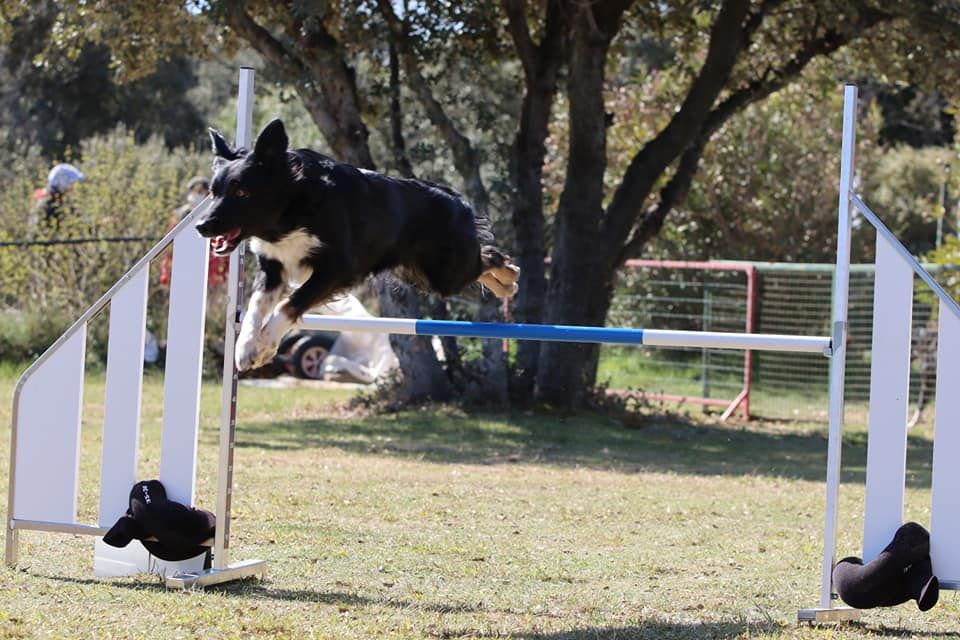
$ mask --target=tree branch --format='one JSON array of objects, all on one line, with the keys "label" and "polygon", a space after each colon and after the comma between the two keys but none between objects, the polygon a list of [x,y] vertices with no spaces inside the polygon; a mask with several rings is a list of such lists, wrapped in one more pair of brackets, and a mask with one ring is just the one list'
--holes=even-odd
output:
[{"label": "tree branch", "polygon": [[525,13],[525,0],[502,0],[502,5],[508,20],[508,29],[523,68],[528,87],[538,86],[547,88],[555,87],[557,74],[563,62],[566,47],[564,42],[569,25],[566,8],[561,0],[548,0],[546,10],[545,24],[539,45],[535,44],[529,32],[528,22]]},{"label": "tree branch", "polygon": [[264,28],[260,25],[245,11],[236,11],[226,13],[227,23],[238,36],[249,43],[272,64],[279,68],[281,72],[291,80],[299,74],[306,74],[307,72],[303,64],[292,56],[290,52]]},{"label": "tree branch", "polygon": [[399,63],[396,44],[391,33],[389,48],[389,57],[390,79],[389,83],[390,91],[390,124],[394,161],[400,175],[409,178],[414,178],[414,172],[406,152],[406,145],[402,128],[402,114],[400,96]]},{"label": "tree branch", "polygon": [[360,116],[361,112],[355,77],[335,41],[316,16],[303,17],[299,15],[285,26],[290,39],[290,44],[283,44],[246,11],[237,10],[227,13],[227,24],[242,38],[251,44],[295,86],[306,107],[336,155],[344,161],[357,166],[373,169],[374,165],[368,143],[368,132]]},{"label": "tree branch", "polygon": [[[523,0],[503,0],[502,5],[508,19],[508,28],[524,70],[524,91],[519,120],[510,153],[510,176],[512,188],[512,219],[516,249],[514,257],[521,270],[520,291],[513,308],[516,321],[537,323],[542,320],[547,284],[545,273],[546,250],[543,185],[543,171],[551,112],[557,91],[557,78],[564,62],[569,28],[568,12],[564,0],[548,0],[543,32],[536,46],[531,38]],[[514,387],[521,395],[532,395],[540,344],[522,340],[517,346]]]},{"label": "tree branch", "polygon": [[411,45],[405,24],[397,16],[389,0],[378,0],[379,8],[396,43],[408,82],[427,114],[428,118],[438,131],[453,154],[455,168],[464,180],[467,195],[480,215],[487,216],[489,207],[489,196],[480,175],[480,156],[468,138],[459,131],[441,104],[434,95],[429,83],[420,71],[419,66]]},{"label": "tree branch", "polygon": [[658,178],[697,136],[716,99],[726,84],[741,52],[747,47],[749,32],[744,31],[745,21],[748,17],[749,0],[725,0],[712,27],[706,59],[680,108],[665,128],[636,154],[625,172],[608,208],[603,230],[603,241],[606,246],[621,246],[647,196]]},{"label": "tree branch", "polygon": [[861,20],[856,23],[857,27],[844,33],[834,30],[826,30],[821,36],[808,39],[781,69],[768,68],[761,77],[752,81],[742,88],[734,92],[710,112],[700,134],[708,137],[717,131],[730,117],[750,104],[763,99],[782,88],[799,75],[814,58],[829,55],[850,42],[867,30],[885,21],[893,20],[895,16],[877,11],[870,11],[861,13]]},{"label": "tree branch", "polygon": [[525,13],[525,0],[502,0],[502,6],[508,19],[508,28],[521,63],[528,81],[535,77],[537,65],[538,51],[529,34],[529,29]]},{"label": "tree branch", "polygon": [[616,257],[616,264],[622,264],[625,260],[637,256],[645,245],[659,233],[667,215],[686,195],[698,168],[706,142],[706,139],[698,138],[682,155],[676,171],[661,191],[658,203],[651,207],[634,230],[630,238]]},{"label": "tree branch", "polygon": [[765,98],[781,89],[798,76],[815,57],[831,54],[854,39],[864,31],[882,22],[892,20],[895,16],[877,11],[863,11],[854,28],[844,33],[829,29],[818,37],[809,38],[781,69],[769,68],[759,77],[731,94],[708,114],[695,140],[684,153],[674,175],[661,191],[658,203],[649,209],[637,225],[617,258],[617,265],[626,259],[637,256],[647,242],[659,232],[668,213],[685,197],[696,171],[705,146],[713,135],[734,115],[748,106]]},{"label": "tree branch", "polygon": [[303,62],[259,24],[245,11],[236,11],[227,13],[227,23],[238,36],[252,45],[266,60],[279,69],[285,78],[294,84],[318,126],[329,142],[336,137],[338,128],[335,117],[323,106],[322,97],[313,84],[303,81],[311,75]]}]

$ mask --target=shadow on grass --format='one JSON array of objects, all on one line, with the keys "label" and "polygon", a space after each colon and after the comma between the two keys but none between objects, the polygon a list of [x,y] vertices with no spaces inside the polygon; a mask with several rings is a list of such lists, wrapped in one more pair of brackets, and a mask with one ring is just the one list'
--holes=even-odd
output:
[{"label": "shadow on grass", "polygon": [[960,633],[956,632],[948,632],[936,630],[918,630],[910,628],[896,627],[892,627],[884,625],[877,626],[861,622],[854,622],[849,624],[849,627],[865,634],[869,634],[869,637],[889,637],[912,638],[930,637],[935,638],[960,638]]},{"label": "shadow on grass", "polygon": [[[550,633],[521,631],[513,633],[510,637],[520,640],[580,640],[587,638],[594,640],[643,640],[711,638],[719,640],[775,633],[783,630],[781,626],[774,623],[720,622],[692,623],[681,624],[651,621],[651,622],[628,626],[608,627],[585,627],[563,632]],[[462,634],[454,630],[449,630],[443,635],[450,638],[477,637],[477,633],[464,630]],[[499,637],[495,632],[478,637]]]},{"label": "shadow on grass", "polygon": [[[416,609],[438,614],[491,612],[507,613],[487,606],[474,606],[462,603],[433,603],[386,597],[368,597],[353,593],[304,589],[285,589],[272,587],[270,583],[252,579],[245,579],[203,587],[204,592],[218,593],[232,597],[255,598],[291,602],[305,602],[349,608],[370,607],[390,607],[402,610]],[[54,581],[86,586],[107,584],[112,587],[124,589],[134,592],[159,593],[175,593],[179,590],[168,588],[159,577],[149,581],[141,575],[127,580],[120,579],[84,578],[31,572],[32,576]]]},{"label": "shadow on grass", "polygon": [[[527,463],[607,469],[625,473],[657,471],[696,475],[764,475],[820,482],[824,480],[827,441],[824,429],[763,423],[742,426],[695,422],[678,418],[653,418],[641,427],[627,427],[613,417],[584,414],[566,415],[527,413],[468,415],[443,406],[394,414],[344,418],[307,419],[281,422],[244,422],[239,426],[237,446],[273,450],[295,450],[313,448],[335,448],[354,453],[389,456],[443,463],[478,464]],[[907,486],[929,487],[933,443],[923,436],[909,436]],[[861,431],[845,436],[843,456],[844,482],[864,482],[866,461],[866,437]]]},{"label": "shadow on grass", "polygon": [[338,606],[342,608],[373,607],[390,607],[405,611],[413,609],[442,614],[459,613],[498,612],[487,606],[479,607],[461,603],[444,604],[385,597],[372,598],[356,594],[330,591],[303,590],[274,588],[267,584],[252,582],[240,584],[223,585],[218,587],[222,592],[238,596],[286,601],[305,602]]},{"label": "shadow on grass", "polygon": [[[627,626],[583,627],[567,631],[551,632],[511,630],[509,637],[519,640],[577,640],[584,638],[602,640],[714,638],[719,640],[782,633],[787,626],[774,621],[754,622],[743,620],[732,621],[675,623],[653,620]],[[340,607],[344,610],[365,607],[390,607],[405,611],[416,610],[439,614],[462,613],[518,613],[484,606],[476,606],[460,603],[443,604],[384,597],[369,597],[347,592],[273,588],[270,584],[254,580],[245,580],[206,587],[205,591],[220,593],[229,597],[256,598],[292,602],[306,602]],[[855,622],[829,628],[850,629],[875,637],[946,638],[960,638],[960,633],[910,629]],[[133,591],[159,593],[171,592],[159,579],[147,582],[141,578],[130,580],[114,580],[109,582],[110,586]],[[472,628],[445,628],[436,635],[443,638],[486,637],[504,637],[500,631],[482,632]],[[35,573],[36,577],[84,586],[105,583],[104,579],[82,578]]]},{"label": "shadow on grass", "polygon": [[[756,635],[779,635],[785,631],[785,627],[772,622],[755,623],[745,622],[714,622],[677,624],[662,622],[653,622],[623,627],[587,627],[567,632],[547,633],[534,632],[530,633],[520,632],[510,636],[519,640],[579,640],[585,638],[601,640],[638,640],[702,638],[723,639],[752,637]],[[841,627],[869,633],[871,636],[915,638],[926,637],[960,637],[956,632],[921,631],[855,624]],[[464,637],[476,637],[476,632],[465,631],[461,634],[454,630],[449,630],[445,637],[455,638]],[[482,637],[500,637],[493,633]]]}]

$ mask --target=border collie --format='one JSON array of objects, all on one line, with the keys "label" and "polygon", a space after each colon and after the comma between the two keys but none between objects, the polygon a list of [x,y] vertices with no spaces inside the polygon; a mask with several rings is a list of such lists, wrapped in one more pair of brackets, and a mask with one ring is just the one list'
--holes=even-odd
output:
[{"label": "border collie", "polygon": [[502,298],[512,297],[518,290],[519,268],[494,245],[489,223],[451,188],[419,180],[393,178],[340,163],[308,149],[288,150],[288,137],[280,119],[271,121],[260,133],[252,150],[232,148],[217,131],[210,130],[214,152],[214,176],[211,184],[212,204],[196,228],[202,236],[211,238],[215,254],[228,255],[246,238],[260,265],[237,342],[236,365],[241,371],[264,365],[275,355],[280,340],[306,311],[354,285],[368,275],[392,269],[411,283],[446,297],[477,281]]}]

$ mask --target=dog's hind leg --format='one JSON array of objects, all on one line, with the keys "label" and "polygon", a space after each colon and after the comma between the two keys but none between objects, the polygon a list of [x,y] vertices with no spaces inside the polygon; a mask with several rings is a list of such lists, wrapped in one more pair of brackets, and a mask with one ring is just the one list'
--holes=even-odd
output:
[{"label": "dog's hind leg", "polygon": [[489,289],[499,298],[503,299],[512,297],[518,292],[518,285],[515,283],[510,286],[505,285],[498,280],[489,272],[485,272],[477,278],[477,283],[481,284]]},{"label": "dog's hind leg", "polygon": [[482,274],[476,279],[479,283],[486,286],[499,298],[509,298],[515,295],[519,289],[517,282],[520,274],[520,269],[512,263],[511,259],[493,246],[486,245],[481,248],[481,256]]}]

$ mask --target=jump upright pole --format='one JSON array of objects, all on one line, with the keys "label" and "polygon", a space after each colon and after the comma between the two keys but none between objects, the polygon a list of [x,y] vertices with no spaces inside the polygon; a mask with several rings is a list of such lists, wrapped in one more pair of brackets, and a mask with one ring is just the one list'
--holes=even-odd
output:
[{"label": "jump upright pole", "polygon": [[851,236],[851,208],[852,188],[855,166],[857,87],[851,84],[845,85],[839,200],[837,258],[833,291],[833,350],[830,366],[829,382],[830,386],[829,405],[829,440],[827,461],[826,498],[826,513],[824,527],[824,550],[822,565],[821,607],[830,609],[831,603],[832,568],[835,551],[841,460],[842,431],[844,406],[845,361],[848,332],[849,271]]},{"label": "jump upright pole", "polygon": [[[216,507],[219,525],[216,530],[213,569],[222,570],[227,567],[229,542],[234,448],[235,440],[236,410],[238,375],[234,358],[240,303],[243,297],[244,244],[230,255],[227,285],[227,305],[226,309],[222,391],[221,399],[219,468],[217,499]],[[254,69],[242,66],[239,77],[236,134],[236,146],[249,147],[251,143],[254,78]]]},{"label": "jump upright pole", "polygon": [[844,108],[843,115],[836,268],[834,273],[832,311],[832,351],[829,372],[829,417],[825,507],[820,608],[802,610],[797,614],[800,621],[819,622],[858,619],[858,610],[832,608],[832,572],[835,554],[841,463],[842,432],[844,415],[844,391],[846,346],[848,334],[848,306],[853,187],[855,164],[857,86],[848,83],[844,90]]}]

